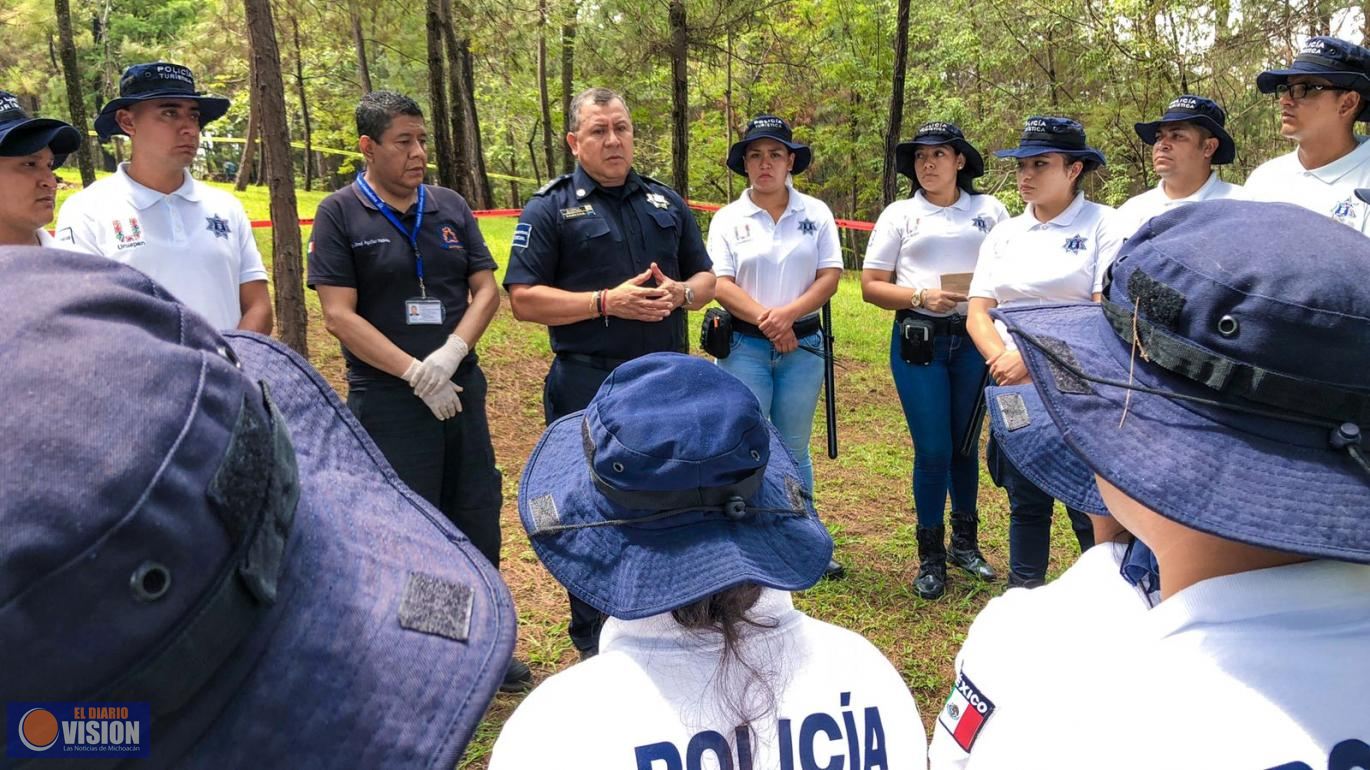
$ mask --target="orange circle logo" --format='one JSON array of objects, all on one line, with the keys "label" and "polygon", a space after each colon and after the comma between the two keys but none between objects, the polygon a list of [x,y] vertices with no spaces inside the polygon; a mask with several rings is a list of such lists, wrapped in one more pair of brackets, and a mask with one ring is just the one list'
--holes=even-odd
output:
[{"label": "orange circle logo", "polygon": [[25,747],[33,751],[45,751],[54,745],[58,736],[58,723],[56,717],[48,710],[41,708],[31,708],[19,719],[18,732],[19,738]]}]

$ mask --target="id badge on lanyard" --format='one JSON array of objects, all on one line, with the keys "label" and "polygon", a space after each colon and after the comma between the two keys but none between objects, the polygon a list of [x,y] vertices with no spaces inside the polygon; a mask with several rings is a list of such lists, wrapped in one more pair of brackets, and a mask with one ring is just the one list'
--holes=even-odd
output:
[{"label": "id badge on lanyard", "polygon": [[416,220],[412,231],[406,228],[387,203],[381,200],[365,179],[364,172],[357,176],[357,185],[364,195],[408,241],[412,248],[415,260],[415,267],[420,296],[405,300],[403,311],[406,325],[441,325],[445,319],[445,308],[442,302],[427,295],[424,279],[423,259],[418,244],[426,199],[426,187],[421,184],[418,190]]}]

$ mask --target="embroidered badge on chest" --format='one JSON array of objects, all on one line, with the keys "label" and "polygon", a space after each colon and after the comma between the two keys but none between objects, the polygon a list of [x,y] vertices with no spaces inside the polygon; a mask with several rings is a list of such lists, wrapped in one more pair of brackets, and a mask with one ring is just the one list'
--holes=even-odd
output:
[{"label": "embroidered badge on chest", "polygon": [[444,249],[451,249],[461,246],[461,241],[452,227],[444,225],[441,229],[441,233]]},{"label": "embroidered badge on chest", "polygon": [[736,224],[734,230],[734,237],[736,242],[743,243],[750,241],[752,234],[750,223]]},{"label": "embroidered badge on chest", "polygon": [[1077,234],[1067,239],[1064,244],[1064,249],[1071,253],[1077,253],[1085,249],[1087,239]]},{"label": "embroidered badge on chest", "polygon": [[969,752],[979,734],[995,709],[994,705],[963,673],[959,673],[953,689],[938,717],[938,725],[947,731],[963,751]]},{"label": "embroidered badge on chest", "polygon": [[990,229],[992,224],[988,217],[980,215],[975,217],[972,221],[973,226],[982,233],[987,233]]},{"label": "embroidered badge on chest", "polygon": [[647,193],[645,197],[648,202],[659,209],[668,209],[670,205],[669,201],[664,195],[657,193]]},{"label": "embroidered badge on chest", "polygon": [[140,224],[136,216],[125,220],[112,220],[113,233],[117,244],[116,249],[121,250],[145,245]]},{"label": "embroidered badge on chest", "polygon": [[227,221],[216,214],[207,218],[207,229],[214,234],[216,238],[228,238],[230,231]]},{"label": "embroidered badge on chest", "polygon": [[799,222],[798,226],[801,233],[812,236],[816,234],[817,227],[816,223],[809,219],[804,219]]},{"label": "embroidered badge on chest", "polygon": [[1333,218],[1341,222],[1350,224],[1356,215],[1356,206],[1350,198],[1348,198],[1335,204],[1331,213]]}]

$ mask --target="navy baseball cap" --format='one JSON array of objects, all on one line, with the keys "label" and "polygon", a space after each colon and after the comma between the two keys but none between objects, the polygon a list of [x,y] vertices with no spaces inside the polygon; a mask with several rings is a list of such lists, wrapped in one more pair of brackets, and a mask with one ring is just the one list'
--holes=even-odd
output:
[{"label": "navy baseball cap", "polygon": [[1329,219],[1295,205],[1223,200],[1176,208],[1151,220],[1127,241],[1113,267],[1104,302],[993,310],[1014,335],[1045,409],[1066,443],[1091,470],[1145,506],[1181,524],[1234,541],[1313,557],[1370,563],[1370,463],[1363,438],[1370,425],[1370,286],[1343,277],[1358,274],[1370,258],[1370,239]]},{"label": "navy baseball cap", "polygon": [[[818,519],[792,459],[752,393],[741,381],[700,357],[658,352],[622,364],[607,378],[586,409],[561,418],[547,428],[524,469],[518,496],[519,514],[533,546],[548,571],[572,593],[607,615],[624,619],[644,618],[684,606],[730,587],[748,582],[789,591],[815,585],[829,562],[834,542]],[[671,396],[669,421],[660,419],[663,393]]]},{"label": "navy baseball cap", "polygon": [[808,146],[793,141],[792,130],[788,122],[774,115],[761,115],[752,119],[748,124],[741,139],[734,143],[730,148],[726,162],[728,168],[738,174],[746,176],[744,157],[745,149],[751,142],[765,138],[780,142],[796,155],[791,173],[795,174],[802,173],[810,164],[813,154]]},{"label": "navy baseball cap", "polygon": [[995,156],[1001,158],[1025,158],[1051,153],[1065,154],[1073,160],[1080,160],[1086,162],[1086,170],[1106,165],[1105,157],[1102,152],[1087,145],[1085,130],[1079,122],[1069,118],[1053,116],[1032,116],[1026,121],[1018,147],[996,151]]},{"label": "navy baseball cap", "polygon": [[[1322,78],[1334,85],[1354,90],[1365,96],[1370,96],[1370,49],[1330,36],[1315,36],[1308,39],[1289,67],[1264,71],[1257,76],[1256,83],[1259,90],[1266,94],[1273,93],[1278,85],[1286,82],[1292,76],[1314,76]],[[1370,120],[1370,99],[1365,99],[1366,104],[1357,117],[1358,122]]]},{"label": "navy baseball cap", "polygon": [[33,118],[25,111],[17,97],[6,91],[0,91],[0,156],[14,157],[30,155],[47,146],[54,153],[54,167],[62,165],[68,155],[78,149],[82,141],[80,133],[71,125],[59,120],[47,118]]},{"label": "navy baseball cap", "polygon": [[[140,272],[105,258],[39,248],[4,248],[0,324],[0,390],[12,396],[0,422],[0,661],[0,700],[149,703],[150,753],[138,767],[453,767],[502,679],[515,641],[515,610],[497,572],[441,514],[404,486],[332,389],[300,356],[271,339],[241,331],[222,336]],[[81,365],[53,366],[54,350]]]},{"label": "navy baseball cap", "polygon": [[1159,127],[1164,123],[1187,122],[1202,126],[1213,134],[1219,141],[1219,145],[1211,161],[1215,165],[1221,165],[1233,162],[1236,152],[1235,143],[1225,129],[1225,111],[1214,101],[1205,97],[1185,94],[1176,98],[1167,107],[1164,114],[1157,120],[1149,122],[1140,122],[1133,125],[1138,136],[1148,145],[1154,145]]},{"label": "navy baseball cap", "polygon": [[165,62],[155,62],[129,66],[121,76],[119,85],[120,95],[103,106],[94,124],[97,133],[102,140],[125,133],[114,118],[118,110],[127,108],[138,102],[159,99],[184,99],[197,101],[200,111],[200,126],[204,125],[223,116],[228,110],[230,103],[228,99],[209,95],[197,90],[193,74],[190,69],[181,65]]},{"label": "navy baseball cap", "polygon": [[922,124],[913,138],[898,144],[895,151],[896,167],[897,172],[911,179],[915,190],[920,187],[916,174],[915,157],[918,146],[950,145],[966,159],[965,168],[958,172],[958,183],[964,180],[963,188],[969,188],[969,181],[984,176],[984,164],[983,157],[965,137],[961,129],[953,123],[937,121]]}]

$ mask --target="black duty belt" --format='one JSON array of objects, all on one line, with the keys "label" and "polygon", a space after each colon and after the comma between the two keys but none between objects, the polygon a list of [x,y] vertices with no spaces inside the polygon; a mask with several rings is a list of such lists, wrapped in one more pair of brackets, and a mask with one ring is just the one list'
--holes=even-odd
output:
[{"label": "black duty belt", "polygon": [[910,317],[929,322],[933,324],[934,333],[938,335],[955,335],[968,336],[965,317],[959,314],[943,317],[929,315],[908,309],[896,311],[895,321],[899,322]]},{"label": "black duty belt", "polygon": [[572,363],[604,371],[612,371],[622,364],[632,359],[625,359],[595,356],[576,353],[556,353],[556,358]]},{"label": "black duty belt", "polygon": [[[819,315],[809,315],[796,320],[793,325],[794,335],[798,338],[806,337],[820,330],[821,326]],[[735,331],[748,336],[763,338],[767,337],[756,325],[743,321],[734,315],[732,324]]]}]

